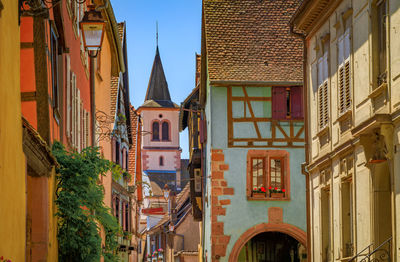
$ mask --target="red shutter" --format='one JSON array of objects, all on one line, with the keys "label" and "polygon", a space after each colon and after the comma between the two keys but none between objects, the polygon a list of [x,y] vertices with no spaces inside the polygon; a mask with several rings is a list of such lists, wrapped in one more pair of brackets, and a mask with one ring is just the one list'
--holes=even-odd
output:
[{"label": "red shutter", "polygon": [[286,117],[286,88],[284,87],[273,87],[272,102],[272,109],[273,107],[272,113],[272,117],[275,119],[285,119]]},{"label": "red shutter", "polygon": [[302,118],[303,116],[303,111],[302,92],[302,87],[298,86],[296,86],[291,88],[291,110],[292,110],[291,114],[292,118]]}]

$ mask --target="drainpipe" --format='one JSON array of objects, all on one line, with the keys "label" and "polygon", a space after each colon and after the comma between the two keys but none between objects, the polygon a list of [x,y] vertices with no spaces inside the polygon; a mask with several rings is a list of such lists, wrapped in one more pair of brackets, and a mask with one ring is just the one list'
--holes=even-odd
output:
[{"label": "drainpipe", "polygon": [[310,206],[310,191],[309,180],[310,182],[309,173],[307,167],[309,163],[309,138],[308,133],[309,135],[308,126],[308,95],[307,80],[306,82],[307,76],[307,54],[306,35],[303,33],[298,33],[294,31],[293,22],[290,25],[290,33],[295,36],[299,37],[303,43],[303,104],[305,135],[304,134],[305,140],[305,163],[302,164],[302,173],[306,178],[306,206],[307,232],[307,261],[310,262],[311,260],[311,236],[310,213],[311,209]]},{"label": "drainpipe", "polygon": [[93,54],[89,54],[90,60],[90,92],[91,108],[92,132],[91,136],[92,140],[92,145],[93,147],[96,146],[96,118],[95,109],[96,111],[95,102],[95,88],[94,69],[94,65],[95,55]]}]

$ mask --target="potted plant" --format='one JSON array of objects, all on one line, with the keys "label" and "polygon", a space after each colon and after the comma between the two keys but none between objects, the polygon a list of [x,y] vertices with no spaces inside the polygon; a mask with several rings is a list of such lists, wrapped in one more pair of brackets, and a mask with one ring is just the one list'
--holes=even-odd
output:
[{"label": "potted plant", "polygon": [[269,191],[271,199],[272,198],[284,198],[285,196],[285,194],[286,190],[284,189],[280,189],[276,187],[275,188],[269,187]]},{"label": "potted plant", "polygon": [[159,249],[158,250],[158,261],[163,261],[163,257],[164,259],[163,254],[163,249],[161,248]]},{"label": "potted plant", "polygon": [[254,187],[252,191],[252,197],[255,198],[265,198],[266,196],[266,190],[264,186],[262,185],[258,186],[260,187]]},{"label": "potted plant", "polygon": [[152,262],[157,262],[158,256],[158,252],[155,250],[152,255]]}]

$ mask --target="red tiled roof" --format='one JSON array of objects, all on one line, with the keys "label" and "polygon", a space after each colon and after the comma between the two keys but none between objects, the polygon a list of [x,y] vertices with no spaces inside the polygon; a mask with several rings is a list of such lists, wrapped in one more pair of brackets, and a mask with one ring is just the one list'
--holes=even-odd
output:
[{"label": "red tiled roof", "polygon": [[302,82],[302,40],[290,34],[289,21],[301,0],[203,0],[207,56],[209,77],[211,81],[260,81],[283,82]]}]

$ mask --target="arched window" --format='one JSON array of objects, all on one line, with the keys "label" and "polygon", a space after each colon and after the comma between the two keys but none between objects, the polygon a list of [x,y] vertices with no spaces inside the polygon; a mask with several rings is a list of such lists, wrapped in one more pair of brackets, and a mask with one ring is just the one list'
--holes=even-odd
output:
[{"label": "arched window", "polygon": [[152,140],[154,141],[158,141],[160,140],[159,135],[159,123],[158,121],[154,121],[152,125]]},{"label": "arched window", "polygon": [[169,141],[169,123],[165,121],[162,124],[162,141]]},{"label": "arched window", "polygon": [[159,166],[164,166],[164,160],[163,156],[160,156],[159,159]]}]

